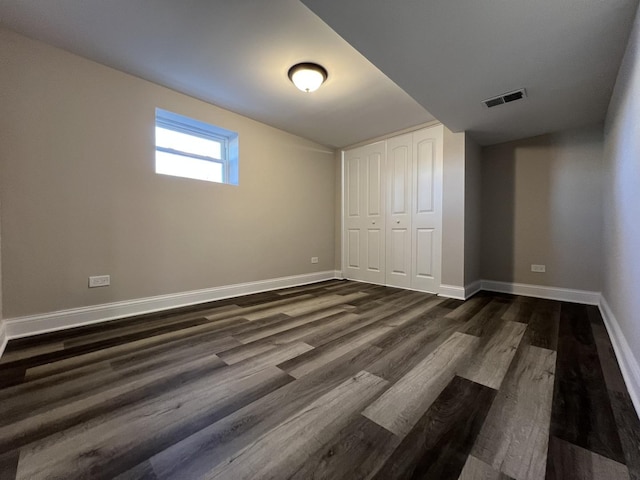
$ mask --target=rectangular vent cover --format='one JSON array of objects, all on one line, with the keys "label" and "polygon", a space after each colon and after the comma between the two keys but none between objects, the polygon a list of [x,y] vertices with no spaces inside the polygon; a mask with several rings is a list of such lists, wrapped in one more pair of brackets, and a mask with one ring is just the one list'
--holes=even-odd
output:
[{"label": "rectangular vent cover", "polygon": [[526,92],[525,88],[514,91],[505,93],[496,97],[484,100],[482,102],[486,107],[490,108],[507,103],[522,99],[526,97]]}]

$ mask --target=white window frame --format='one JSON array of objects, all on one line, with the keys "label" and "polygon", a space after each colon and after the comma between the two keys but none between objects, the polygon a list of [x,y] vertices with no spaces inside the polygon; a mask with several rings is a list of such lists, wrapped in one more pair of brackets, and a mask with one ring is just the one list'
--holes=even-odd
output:
[{"label": "white window frame", "polygon": [[201,155],[155,145],[155,152],[163,152],[219,164],[222,166],[222,181],[218,183],[238,185],[238,133],[228,130],[162,109],[156,108],[155,126],[216,142],[220,144],[221,158],[219,159],[209,156]]}]

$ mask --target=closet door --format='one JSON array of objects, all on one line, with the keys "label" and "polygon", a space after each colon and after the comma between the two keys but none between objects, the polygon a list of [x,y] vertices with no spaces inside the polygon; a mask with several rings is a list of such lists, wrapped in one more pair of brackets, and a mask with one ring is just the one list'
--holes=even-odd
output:
[{"label": "closet door", "polygon": [[412,183],[412,165],[413,157],[412,134],[407,134],[387,140],[387,166],[386,170],[387,184],[386,251],[386,285],[405,288],[411,288],[411,257],[412,253],[411,242]]},{"label": "closet door", "polygon": [[383,181],[386,152],[386,142],[380,142],[348,151],[344,155],[344,243],[344,278],[382,284],[385,283],[384,179]]},{"label": "closet door", "polygon": [[434,293],[439,293],[441,269],[441,236],[443,149],[443,125],[432,127],[413,133],[413,158],[412,181],[414,193],[412,204],[412,273],[411,288]]}]

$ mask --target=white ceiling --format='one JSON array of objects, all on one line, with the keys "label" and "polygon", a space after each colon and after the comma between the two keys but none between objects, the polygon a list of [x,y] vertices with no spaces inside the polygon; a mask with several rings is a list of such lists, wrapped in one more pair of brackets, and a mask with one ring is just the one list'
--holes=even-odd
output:
[{"label": "white ceiling", "polygon": [[[433,120],[433,116],[376,68],[298,0],[33,0],[1,0],[0,5],[0,25],[101,63],[166,86],[328,146],[339,147],[349,145],[397,130]],[[321,64],[329,71],[329,79],[317,92],[306,94],[296,89],[286,75],[292,64],[310,60]]]},{"label": "white ceiling", "polygon": [[[334,29],[449,128],[455,131],[468,130],[481,144],[491,144],[603,121],[639,0],[408,0],[400,2],[385,0],[302,0]],[[527,89],[528,97],[525,101],[512,103],[488,109],[481,104],[481,100],[523,87]]]},{"label": "white ceiling", "polygon": [[[602,121],[639,0],[351,0],[301,0],[326,21],[327,25],[297,0],[1,0],[0,24],[13,30],[329,146],[341,147],[432,120],[434,115],[453,131],[468,130],[482,144],[491,144]],[[287,79],[288,67],[303,60],[323,64],[329,72],[328,82],[314,94],[299,93]],[[527,89],[528,99],[486,110],[480,100],[523,87]]]}]

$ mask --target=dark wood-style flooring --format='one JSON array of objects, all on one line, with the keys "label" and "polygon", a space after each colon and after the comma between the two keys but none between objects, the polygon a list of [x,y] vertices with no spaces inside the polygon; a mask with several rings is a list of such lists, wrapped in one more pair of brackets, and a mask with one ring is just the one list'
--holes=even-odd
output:
[{"label": "dark wood-style flooring", "polygon": [[0,480],[75,479],[404,479],[640,479],[640,426],[597,307],[483,292],[464,302],[386,287],[336,280],[114,321],[10,342],[0,361]]}]

